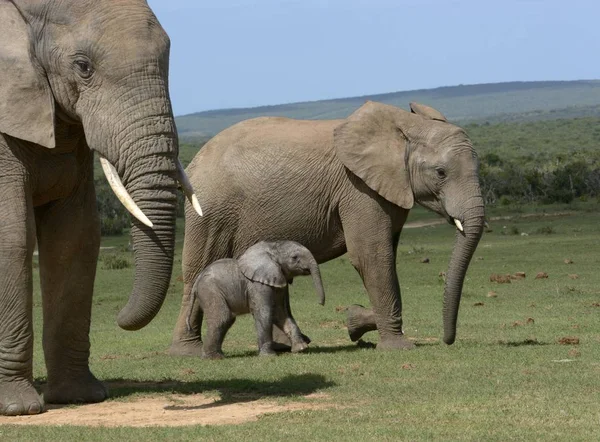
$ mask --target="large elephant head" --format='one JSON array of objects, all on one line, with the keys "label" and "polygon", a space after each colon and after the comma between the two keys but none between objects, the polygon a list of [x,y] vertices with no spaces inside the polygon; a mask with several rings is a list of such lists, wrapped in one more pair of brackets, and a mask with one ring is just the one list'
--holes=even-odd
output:
[{"label": "large elephant head", "polygon": [[479,184],[477,156],[467,135],[462,129],[447,122],[446,118],[435,109],[411,102],[411,113],[396,107],[368,101],[335,130],[334,139],[336,153],[345,166],[385,199],[405,209],[410,209],[415,202],[441,215],[457,228],[456,241],[448,268],[444,296],[444,341],[451,345],[455,339],[457,318],[463,283],[468,266],[483,232],[484,220],[484,207]]},{"label": "large elephant head", "polygon": [[169,284],[173,262],[175,227],[176,189],[178,180],[198,210],[198,205],[178,159],[178,142],[168,89],[169,38],[144,0],[0,0],[0,133],[36,144],[42,149],[53,149],[67,125],[84,132],[87,145],[99,154],[103,168],[115,193],[133,215],[132,230],[136,267],[134,287],[127,306],[119,313],[118,322],[122,328],[134,330],[143,327],[155,316],[163,302]]}]

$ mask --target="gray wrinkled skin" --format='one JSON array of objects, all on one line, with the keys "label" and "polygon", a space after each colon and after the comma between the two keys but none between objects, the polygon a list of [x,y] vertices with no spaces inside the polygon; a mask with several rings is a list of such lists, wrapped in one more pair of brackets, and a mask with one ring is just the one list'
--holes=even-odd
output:
[{"label": "gray wrinkled skin", "polygon": [[238,259],[225,259],[217,260],[202,271],[197,278],[191,291],[194,302],[198,307],[195,319],[201,328],[203,320],[206,324],[206,335],[203,342],[202,358],[217,359],[223,358],[222,345],[226,334],[238,315],[252,313],[255,321],[259,352],[261,356],[275,355],[272,332],[273,325],[277,325],[291,340],[291,352],[302,352],[307,346],[295,321],[287,312],[286,301],[288,294],[288,286],[295,276],[312,274],[313,279],[320,303],[324,303],[325,297],[317,263],[311,253],[300,244],[290,241],[278,241],[274,242],[260,242],[252,246]]},{"label": "gray wrinkled skin", "polygon": [[309,249],[320,264],[345,253],[361,277],[371,302],[368,315],[353,309],[359,316],[350,318],[351,338],[356,341],[364,332],[376,329],[380,336],[378,349],[401,349],[414,347],[402,332],[402,305],[396,267],[396,251],[403,225],[415,202],[445,217],[453,227],[457,218],[464,228],[463,232],[456,231],[456,241],[450,260],[444,292],[444,341],[449,344],[454,343],[458,311],[464,277],[483,230],[484,210],[479,184],[477,158],[467,134],[460,128],[447,122],[441,113],[427,106],[411,102],[411,112],[377,102],[367,102],[345,120],[307,121],[271,117],[251,119],[234,125],[218,134],[203,147],[188,167],[187,173],[208,215],[200,218],[186,205],[185,241],[182,260],[184,284],[183,299],[170,350],[171,354],[198,354],[202,345],[194,313],[188,330],[186,320],[193,308],[190,296],[192,284],[199,272],[215,259],[236,257],[256,241],[283,238],[299,242]]},{"label": "gray wrinkled skin", "polygon": [[143,327],[158,312],[168,289],[172,268],[175,232],[177,139],[168,90],[169,39],[144,0],[48,0],[0,0],[0,239],[0,415],[36,414],[44,411],[44,402],[32,384],[33,329],[32,324],[32,255],[37,241],[43,305],[43,347],[47,373],[44,401],[52,403],[79,403],[103,401],[108,392],[89,370],[91,304],[100,239],[93,173],[93,151],[100,153],[115,167],[128,193],[154,225],[152,230],[134,219],[132,229],[136,268],[134,286],[128,303],[118,316],[119,326],[131,330]]}]

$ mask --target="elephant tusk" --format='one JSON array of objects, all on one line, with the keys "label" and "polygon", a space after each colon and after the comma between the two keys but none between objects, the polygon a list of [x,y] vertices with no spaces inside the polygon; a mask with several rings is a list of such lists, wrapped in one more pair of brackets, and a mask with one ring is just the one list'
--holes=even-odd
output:
[{"label": "elephant tusk", "polygon": [[176,161],[177,169],[177,178],[187,198],[199,216],[204,216],[198,200],[196,196],[192,186],[184,170],[183,166],[179,160]]},{"label": "elephant tusk", "polygon": [[461,223],[458,219],[456,219],[455,217],[454,222],[457,228],[460,232],[464,232],[463,227]]},{"label": "elephant tusk", "polygon": [[151,222],[137,205],[125,188],[114,166],[105,158],[101,155],[99,155],[101,166],[111,188],[119,200],[128,211],[136,218],[145,225],[149,227],[153,227],[153,223]]}]

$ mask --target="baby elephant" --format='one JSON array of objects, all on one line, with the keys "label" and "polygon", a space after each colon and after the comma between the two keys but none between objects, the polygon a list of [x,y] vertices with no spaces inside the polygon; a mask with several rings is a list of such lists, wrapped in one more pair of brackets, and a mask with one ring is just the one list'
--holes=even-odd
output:
[{"label": "baby elephant", "polygon": [[203,342],[202,357],[209,359],[223,359],[222,346],[225,335],[234,322],[237,315],[253,313],[258,337],[259,355],[274,355],[272,332],[274,323],[287,334],[292,344],[292,352],[299,352],[307,348],[299,328],[294,320],[288,313],[285,303],[288,287],[295,276],[311,274],[322,306],[326,300],[317,262],[308,249],[298,243],[291,241],[281,241],[267,242],[262,241],[255,244],[237,259],[221,259],[212,263],[199,274],[192,288],[192,302],[199,302],[200,310],[198,321],[200,327],[204,316],[207,324],[206,336]]}]

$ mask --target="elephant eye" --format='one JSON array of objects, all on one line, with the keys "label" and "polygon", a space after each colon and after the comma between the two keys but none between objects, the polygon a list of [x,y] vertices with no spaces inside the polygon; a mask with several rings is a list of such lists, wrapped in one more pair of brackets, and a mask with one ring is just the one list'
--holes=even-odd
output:
[{"label": "elephant eye", "polygon": [[79,59],[74,61],[74,63],[77,69],[80,76],[85,79],[90,78],[92,74],[92,69],[90,61]]},{"label": "elephant eye", "polygon": [[446,177],[446,173],[444,169],[440,168],[436,168],[436,173],[439,179],[445,179]]}]

